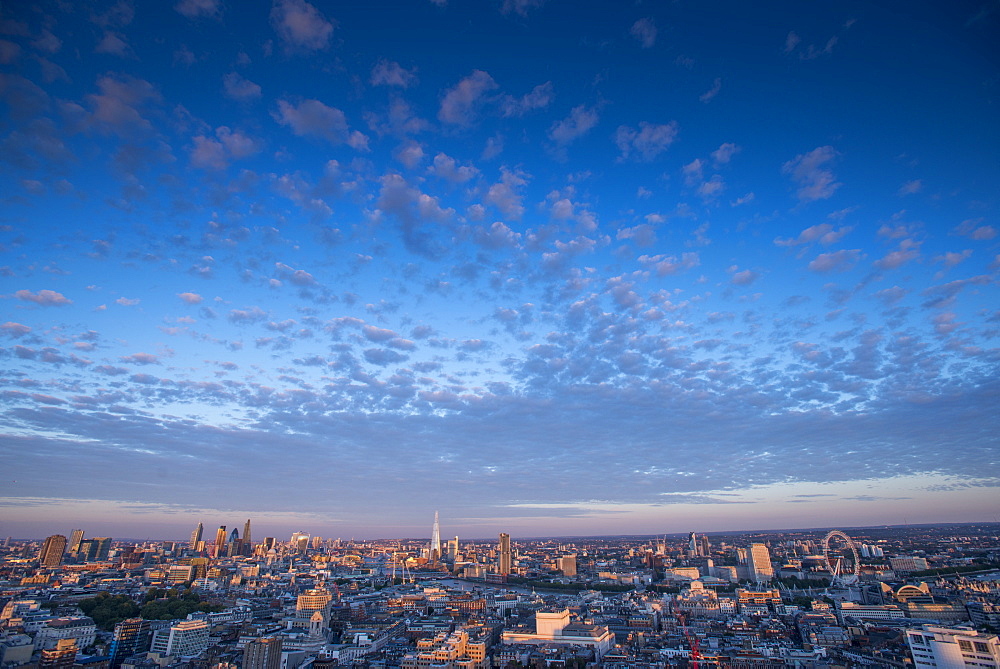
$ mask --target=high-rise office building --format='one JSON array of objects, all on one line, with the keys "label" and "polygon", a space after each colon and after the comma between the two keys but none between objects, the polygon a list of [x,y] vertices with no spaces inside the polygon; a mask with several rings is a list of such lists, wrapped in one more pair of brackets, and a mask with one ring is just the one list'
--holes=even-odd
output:
[{"label": "high-rise office building", "polygon": [[124,660],[132,656],[149,650],[151,641],[151,634],[149,621],[137,617],[124,620],[116,625],[110,651],[110,669],[118,669]]},{"label": "high-rise office building", "polygon": [[225,556],[227,535],[226,530],[226,526],[222,524],[217,531],[216,535],[214,551],[214,557],[218,558]]},{"label": "high-rise office building", "polygon": [[89,552],[87,561],[92,562],[103,562],[109,559],[112,538],[108,537],[95,537],[91,539],[91,548]]},{"label": "high-rise office building", "polygon": [[73,529],[71,535],[68,547],[69,552],[75,557],[78,553],[80,547],[80,543],[83,541],[84,535],[84,530],[80,529]]},{"label": "high-rise office building", "polygon": [[458,559],[459,553],[459,538],[460,537],[456,536],[448,542],[448,557],[449,561],[454,562]]},{"label": "high-rise office building", "polygon": [[46,538],[39,553],[38,558],[42,567],[58,567],[62,562],[63,555],[67,545],[67,538],[63,535],[53,535]]},{"label": "high-rise office building", "polygon": [[262,637],[249,642],[244,648],[243,669],[280,669],[282,654],[282,637]]},{"label": "high-rise office building", "polygon": [[498,574],[507,575],[511,573],[512,559],[510,536],[508,533],[499,533],[499,545]]},{"label": "high-rise office building", "polygon": [[700,546],[695,532],[690,532],[688,536],[688,555],[691,557],[695,557],[700,556]]},{"label": "high-rise office building", "polygon": [[189,544],[189,549],[193,551],[198,549],[198,545],[202,540],[204,526],[200,521],[194,530],[191,534]]},{"label": "high-rise office building", "polygon": [[748,575],[750,579],[758,582],[767,581],[774,577],[773,567],[771,563],[769,550],[765,544],[759,543],[752,543],[747,553],[747,561]]},{"label": "high-rise office building", "polygon": [[577,576],[577,557],[575,553],[570,555],[566,555],[559,558],[559,567],[565,576]]},{"label": "high-rise office building", "polygon": [[428,556],[431,562],[438,562],[442,556],[439,517],[438,511],[435,511],[434,519]]},{"label": "high-rise office building", "polygon": [[244,526],[244,530],[242,540],[243,540],[244,552],[245,555],[250,555],[253,549],[251,533],[251,522],[248,517]]},{"label": "high-rise office building", "polygon": [[295,551],[301,553],[306,553],[309,545],[310,536],[308,533],[296,532],[292,534],[290,542],[290,548]]}]

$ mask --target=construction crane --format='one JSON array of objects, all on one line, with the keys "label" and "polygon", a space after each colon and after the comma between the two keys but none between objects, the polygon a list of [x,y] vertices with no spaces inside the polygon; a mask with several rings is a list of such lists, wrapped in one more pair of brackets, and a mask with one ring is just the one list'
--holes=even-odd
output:
[{"label": "construction crane", "polygon": [[686,624],[685,616],[682,611],[678,611],[674,614],[678,622],[690,648],[690,664],[693,669],[699,669],[699,660],[701,656],[697,637],[690,632]]}]

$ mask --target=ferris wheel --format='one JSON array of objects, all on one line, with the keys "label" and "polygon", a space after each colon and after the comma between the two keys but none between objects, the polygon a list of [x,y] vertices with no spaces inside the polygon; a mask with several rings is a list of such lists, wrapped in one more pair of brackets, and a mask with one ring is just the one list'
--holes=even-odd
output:
[{"label": "ferris wheel", "polygon": [[[828,569],[833,576],[833,581],[844,584],[857,581],[860,575],[860,565],[859,554],[853,541],[845,532],[838,530],[831,530],[825,535],[822,543],[824,560]],[[835,564],[831,561],[831,542],[835,539],[842,541],[846,546],[845,551],[849,549],[852,555],[851,562],[852,568],[849,574],[843,573],[842,566],[843,560],[841,556],[834,556]]]}]

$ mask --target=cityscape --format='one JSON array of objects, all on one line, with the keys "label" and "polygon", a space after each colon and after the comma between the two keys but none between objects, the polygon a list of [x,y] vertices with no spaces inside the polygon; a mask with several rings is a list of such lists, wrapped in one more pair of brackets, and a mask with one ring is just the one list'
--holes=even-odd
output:
[{"label": "cityscape", "polygon": [[919,1],[561,0],[12,0],[0,6],[0,669],[359,669],[1000,667],[1000,76],[998,0]]},{"label": "cityscape", "polygon": [[502,532],[490,540],[452,537],[436,512],[428,539],[351,540],[293,532],[289,538],[256,537],[251,520],[213,530],[199,522],[186,540],[137,541],[89,536],[81,529],[35,541],[5,539],[0,556],[0,665],[8,667],[291,669],[333,666],[484,669],[491,667],[996,667],[1000,657],[1000,524],[970,524],[645,536],[520,538]]}]

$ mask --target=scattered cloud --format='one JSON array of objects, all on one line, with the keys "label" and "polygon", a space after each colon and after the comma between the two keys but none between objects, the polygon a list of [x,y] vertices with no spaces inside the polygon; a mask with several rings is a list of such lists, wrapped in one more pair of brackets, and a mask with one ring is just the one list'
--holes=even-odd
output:
[{"label": "scattered cloud", "polygon": [[25,289],[15,291],[14,296],[19,299],[37,304],[41,306],[63,306],[72,304],[72,301],[67,298],[62,294],[58,292],[46,289],[40,290],[36,293]]},{"label": "scattered cloud", "polygon": [[656,42],[658,31],[654,20],[648,17],[637,20],[632,26],[630,30],[631,35],[638,41],[643,48],[652,48]]},{"label": "scattered cloud", "polygon": [[589,132],[599,122],[599,114],[595,107],[589,108],[585,105],[580,105],[572,109],[569,116],[553,124],[549,129],[548,137],[561,146],[566,146]]},{"label": "scattered cloud", "polygon": [[410,70],[403,68],[398,62],[382,59],[376,63],[371,72],[370,83],[374,86],[391,86],[405,89],[416,85],[418,81],[415,68]]},{"label": "scattered cloud", "polygon": [[620,159],[625,160],[633,157],[638,160],[648,162],[653,160],[668,149],[675,140],[678,133],[678,125],[676,121],[665,124],[653,124],[645,122],[640,122],[638,130],[623,125],[618,128],[615,135],[615,141],[620,153]]},{"label": "scattered cloud", "polygon": [[714,79],[714,80],[711,88],[701,95],[699,96],[699,100],[703,103],[707,103],[714,99],[719,93],[722,87],[722,79],[718,77]]},{"label": "scattered cloud", "polygon": [[257,84],[245,78],[237,72],[230,72],[223,77],[223,89],[226,95],[234,100],[243,101],[248,101],[257,99],[261,97],[262,91],[261,87]]},{"label": "scattered cloud", "polygon": [[842,272],[850,270],[860,261],[862,254],[861,249],[852,249],[850,250],[842,250],[834,252],[820,254],[808,264],[808,269],[812,271],[821,273]]},{"label": "scattered cloud", "polygon": [[836,181],[832,171],[827,167],[839,154],[830,146],[821,146],[808,153],[799,155],[794,159],[785,163],[782,167],[782,172],[790,176],[799,187],[796,194],[800,201],[807,202],[830,198],[842,184]]},{"label": "scattered cloud", "polygon": [[220,0],[180,0],[174,7],[177,12],[188,18],[192,19],[204,17],[211,17],[218,16],[221,12],[221,4]]},{"label": "scattered cloud", "polygon": [[271,13],[271,23],[278,35],[293,50],[309,52],[325,49],[329,46],[334,30],[334,24],[329,20],[313,5],[303,0],[276,0]]}]

